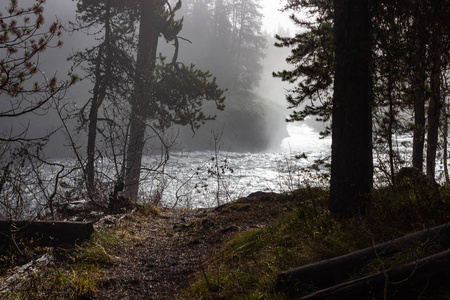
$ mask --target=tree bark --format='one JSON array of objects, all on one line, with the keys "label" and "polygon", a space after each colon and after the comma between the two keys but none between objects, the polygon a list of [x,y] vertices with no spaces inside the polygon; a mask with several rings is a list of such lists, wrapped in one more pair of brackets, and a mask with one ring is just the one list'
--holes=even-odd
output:
[{"label": "tree bark", "polygon": [[368,0],[334,0],[335,14],[334,20],[335,32],[335,75],[332,120],[332,157],[330,195],[330,210],[334,215],[343,216],[353,215],[363,210],[366,202],[370,199],[373,176],[371,107],[370,91],[371,87],[370,72],[371,45],[370,38],[370,22]]},{"label": "tree bark", "polygon": [[156,24],[157,14],[160,10],[159,7],[165,3],[158,0],[140,0],[140,22],[138,48],[134,90],[134,95],[131,100],[131,105],[130,128],[126,158],[125,190],[124,195],[133,200],[137,200],[139,188],[142,157],[145,143],[146,120],[149,114],[149,104],[153,101],[151,91],[153,82],[156,59],[156,52],[158,43],[159,31]]},{"label": "tree bark", "polygon": [[415,43],[413,67],[413,76],[412,81],[414,112],[413,150],[412,166],[423,172],[424,143],[425,139],[425,112],[426,92],[425,88],[426,76],[425,64],[426,46],[426,36],[424,22],[419,4],[416,4],[416,8],[414,28],[416,40]]},{"label": "tree bark", "polygon": [[[104,42],[100,46],[96,64],[95,75],[95,82],[89,115],[88,133],[87,152],[87,162],[86,166],[87,184],[88,193],[92,196],[95,188],[95,153],[98,118],[98,110],[106,96],[106,91],[111,71],[111,26],[110,22],[111,16],[111,10],[110,1],[107,1],[105,10],[105,33]],[[103,60],[105,64],[102,77],[102,64]]]},{"label": "tree bark", "polygon": [[443,161],[444,167],[445,185],[449,185],[450,181],[449,173],[448,168],[448,137],[447,139],[448,133],[448,120],[447,105],[448,105],[445,100],[446,98],[444,95],[443,100],[444,100],[443,107],[443,115],[444,113],[443,120]]},{"label": "tree bark", "polygon": [[20,221],[0,220],[0,242],[7,243],[12,239],[21,242],[25,242],[27,243],[33,241],[33,246],[49,246],[74,245],[79,242],[89,239],[94,231],[92,223],[78,222],[58,222],[54,221],[50,222],[42,221]]},{"label": "tree bark", "polygon": [[391,67],[389,67],[388,78],[388,90],[389,112],[388,131],[387,136],[387,140],[389,151],[389,158],[390,178],[392,186],[395,188],[395,174],[394,157],[395,153],[393,145],[394,126],[395,120],[394,102],[393,95],[393,90],[394,80]]},{"label": "tree bark", "polygon": [[433,32],[433,39],[431,47],[432,70],[431,71],[431,97],[428,109],[428,122],[427,145],[427,175],[435,182],[435,177],[436,155],[438,143],[439,133],[440,117],[442,108],[441,89],[441,56],[442,48],[441,44],[442,36],[441,32],[439,28],[435,28],[435,32]]},{"label": "tree bark", "polygon": [[438,254],[394,268],[372,275],[337,285],[308,296],[298,298],[303,300],[330,299],[330,300],[365,299],[390,299],[395,296],[395,299],[417,299],[426,290],[430,290],[434,288],[447,285],[450,278],[450,249]]}]

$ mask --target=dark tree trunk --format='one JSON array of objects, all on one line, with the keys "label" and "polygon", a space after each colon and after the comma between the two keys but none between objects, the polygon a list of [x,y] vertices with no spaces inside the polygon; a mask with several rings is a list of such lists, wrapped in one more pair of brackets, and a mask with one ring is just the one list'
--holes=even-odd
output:
[{"label": "dark tree trunk", "polygon": [[445,183],[447,186],[450,182],[448,167],[448,137],[447,139],[448,133],[448,120],[447,105],[448,105],[445,100],[446,98],[444,95],[443,112],[444,115],[443,120],[443,134],[442,132],[443,138],[443,159],[444,169]]},{"label": "dark tree trunk", "polygon": [[426,46],[426,38],[423,18],[420,12],[421,8],[417,6],[415,16],[415,34],[416,38],[415,45],[415,54],[412,56],[416,59],[412,62],[413,66],[413,73],[412,84],[414,104],[414,121],[413,144],[413,149],[412,166],[422,171],[423,169],[424,146],[425,136],[425,112],[426,92],[425,88],[426,76],[425,64]]},{"label": "dark tree trunk", "polygon": [[31,242],[32,240],[34,246],[49,246],[74,245],[90,238],[94,230],[92,223],[78,222],[48,221],[20,221],[0,220],[0,243],[7,243],[12,239],[23,242]]},{"label": "dark tree trunk", "polygon": [[156,14],[160,11],[159,6],[163,5],[163,2],[154,0],[140,0],[140,22],[138,48],[136,67],[134,95],[131,100],[131,105],[130,128],[126,158],[125,191],[125,196],[137,201],[139,187],[141,166],[143,152],[145,141],[146,122],[149,112],[149,104],[153,100],[150,92],[153,81],[154,72],[156,60],[156,55],[159,33],[160,33],[155,22],[157,18]]},{"label": "dark tree trunk", "polygon": [[431,71],[431,97],[428,109],[428,123],[427,146],[427,175],[435,182],[435,175],[436,155],[438,143],[439,131],[440,117],[442,108],[441,91],[441,42],[442,36],[439,29],[437,27],[436,30],[433,34],[433,39],[431,47],[432,70]]},{"label": "dark tree trunk", "polygon": [[414,121],[413,144],[412,165],[413,167],[422,171],[423,169],[424,146],[425,134],[425,93],[423,88],[422,90],[422,85],[424,85],[425,77],[420,74],[415,74],[423,79],[417,79],[422,82],[421,86],[416,88],[418,89],[414,94]]},{"label": "dark tree trunk", "polygon": [[95,181],[95,151],[97,130],[98,116],[98,111],[100,100],[105,95],[101,91],[100,66],[101,62],[100,53],[98,58],[97,56],[96,71],[96,82],[93,91],[93,96],[91,101],[91,105],[89,113],[88,135],[87,148],[87,160],[86,169],[87,183],[87,187],[89,194],[92,194],[93,192]]},{"label": "dark tree trunk", "polygon": [[340,284],[318,292],[298,299],[310,300],[327,299],[331,300],[364,299],[370,300],[375,299],[420,299],[425,291],[432,291],[442,287],[447,287],[450,276],[450,250],[442,252],[398,267],[397,267],[372,275]]},{"label": "dark tree trunk", "polygon": [[335,74],[332,123],[332,155],[330,201],[330,210],[333,214],[343,216],[353,215],[359,212],[370,197],[373,178],[371,102],[370,95],[371,84],[370,75],[370,61],[371,53],[369,9],[367,0],[334,0],[335,14]]},{"label": "dark tree trunk", "polygon": [[[86,174],[87,178],[87,186],[89,194],[92,196],[95,185],[95,153],[98,118],[98,110],[106,96],[106,89],[109,84],[108,79],[110,77],[111,69],[111,26],[110,22],[111,16],[110,0],[106,2],[105,23],[105,36],[103,44],[100,47],[96,63],[95,75],[95,82],[89,115],[88,133],[87,154]],[[102,73],[102,67],[104,67],[103,74]],[[103,62],[106,65],[102,66]]]},{"label": "dark tree trunk", "polygon": [[393,136],[394,132],[395,114],[394,108],[393,89],[394,80],[391,68],[389,68],[388,81],[388,89],[389,111],[389,115],[387,139],[389,151],[389,158],[390,176],[390,180],[393,187],[395,184],[395,174],[394,157],[395,153],[393,145]]}]

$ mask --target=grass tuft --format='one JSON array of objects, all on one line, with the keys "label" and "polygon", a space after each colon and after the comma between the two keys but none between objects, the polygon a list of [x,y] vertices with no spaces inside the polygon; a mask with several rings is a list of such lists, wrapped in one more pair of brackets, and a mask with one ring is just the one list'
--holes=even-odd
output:
[{"label": "grass tuft", "polygon": [[17,269],[5,275],[4,282],[8,281],[11,283],[2,287],[0,294],[0,299],[10,300],[23,299],[37,300],[44,299],[79,299],[83,296],[89,296],[94,294],[102,277],[101,266],[110,263],[114,257],[111,254],[117,246],[121,244],[120,239],[111,233],[95,232],[89,241],[72,249],[54,249],[50,248],[46,249],[47,253],[47,258],[24,269]]}]

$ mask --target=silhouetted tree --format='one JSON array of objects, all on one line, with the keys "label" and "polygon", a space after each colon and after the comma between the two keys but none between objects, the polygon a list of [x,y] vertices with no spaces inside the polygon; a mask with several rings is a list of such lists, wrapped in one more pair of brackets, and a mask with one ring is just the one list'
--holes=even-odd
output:
[{"label": "silhouetted tree", "polygon": [[[334,59],[333,6],[331,0],[323,0],[317,1],[305,0],[299,1],[289,0],[285,8],[286,9],[297,11],[301,11],[306,15],[305,19],[297,18],[295,14],[291,14],[291,19],[303,29],[292,37],[275,36],[278,41],[274,46],[292,48],[292,54],[285,60],[290,64],[294,66],[294,69],[275,72],[272,74],[284,81],[291,83],[296,83],[296,86],[288,90],[286,97],[290,108],[301,108],[301,110],[294,110],[290,117],[289,121],[303,121],[307,117],[311,116],[322,122],[327,122],[331,119],[332,95],[332,87],[334,75]],[[322,134],[329,134],[328,130]]]},{"label": "silhouetted tree", "polygon": [[359,212],[370,198],[372,186],[373,165],[372,154],[371,86],[370,71],[371,52],[370,19],[368,1],[364,0],[340,0],[334,2],[335,70],[332,129],[332,150],[330,200],[330,210],[333,214],[345,216],[354,214]]},{"label": "silhouetted tree", "polygon": [[[427,17],[430,21],[430,43],[429,47],[430,79],[430,102],[428,108],[427,156],[426,164],[427,175],[435,181],[436,175],[436,159],[439,141],[439,129],[441,125],[441,116],[445,100],[443,99],[444,84],[441,79],[444,71],[448,68],[449,58],[448,50],[450,49],[449,39],[450,25],[448,21],[448,16],[450,12],[450,1],[432,1],[433,4]],[[444,144],[446,141],[446,132],[443,130]]]},{"label": "silhouetted tree", "polygon": [[412,166],[420,170],[423,170],[424,149],[426,124],[425,113],[426,91],[426,57],[427,33],[423,5],[425,1],[415,1],[412,6],[414,9],[412,13],[413,15],[413,22],[412,27],[413,31],[412,40],[414,44],[412,48],[411,65],[413,72],[411,82],[411,86],[413,91],[414,123],[413,148],[412,161]]},{"label": "silhouetted tree", "polygon": [[[384,0],[371,2],[371,17],[373,28],[371,34],[373,43],[372,54],[374,58],[372,67],[373,89],[373,101],[374,145],[378,162],[376,166],[391,183],[398,169],[409,161],[418,169],[423,169],[425,140],[427,143],[427,174],[435,176],[434,166],[439,148],[438,143],[439,113],[442,101],[440,77],[448,65],[447,53],[449,25],[444,16],[448,16],[446,1],[428,1]],[[290,121],[302,121],[308,116],[315,116],[318,120],[327,121],[331,116],[331,94],[334,75],[333,66],[333,9],[331,0],[295,0],[287,1],[286,9],[292,9],[295,13],[290,17],[303,29],[293,37],[278,37],[278,46],[292,47],[292,53],[287,60],[295,67],[291,70],[277,72],[273,74],[285,81],[298,84],[288,92],[287,97],[290,108],[297,108],[291,116]],[[402,148],[412,146],[406,142],[400,142],[396,139],[404,134],[413,136],[412,143],[413,155],[406,158],[406,152],[401,153]],[[300,11],[303,13],[301,19],[296,13]]]}]

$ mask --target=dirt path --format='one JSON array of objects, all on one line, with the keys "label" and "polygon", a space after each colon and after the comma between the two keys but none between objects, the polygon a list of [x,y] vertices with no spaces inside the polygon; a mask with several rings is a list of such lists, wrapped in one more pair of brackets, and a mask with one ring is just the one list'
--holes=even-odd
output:
[{"label": "dirt path", "polygon": [[225,205],[209,211],[203,210],[173,210],[165,211],[163,216],[155,217],[140,223],[131,223],[127,229],[133,237],[127,239],[127,243],[116,252],[117,257],[112,264],[104,269],[106,275],[99,290],[91,299],[176,299],[186,287],[193,283],[197,272],[201,271],[202,263],[212,256],[219,248],[222,243],[233,235],[243,230],[265,226],[293,205],[277,198],[272,194],[256,193],[231,204]]},{"label": "dirt path", "polygon": [[204,246],[192,245],[188,236],[176,230],[178,226],[198,217],[198,211],[170,211],[165,213],[166,217],[158,217],[140,225],[133,225],[132,228],[127,228],[136,238],[128,239],[126,245],[122,247],[117,254],[119,258],[109,267],[105,270],[109,276],[104,281],[101,290],[92,298],[97,299],[173,299],[190,281],[194,272],[198,269],[206,254],[210,252]]}]

